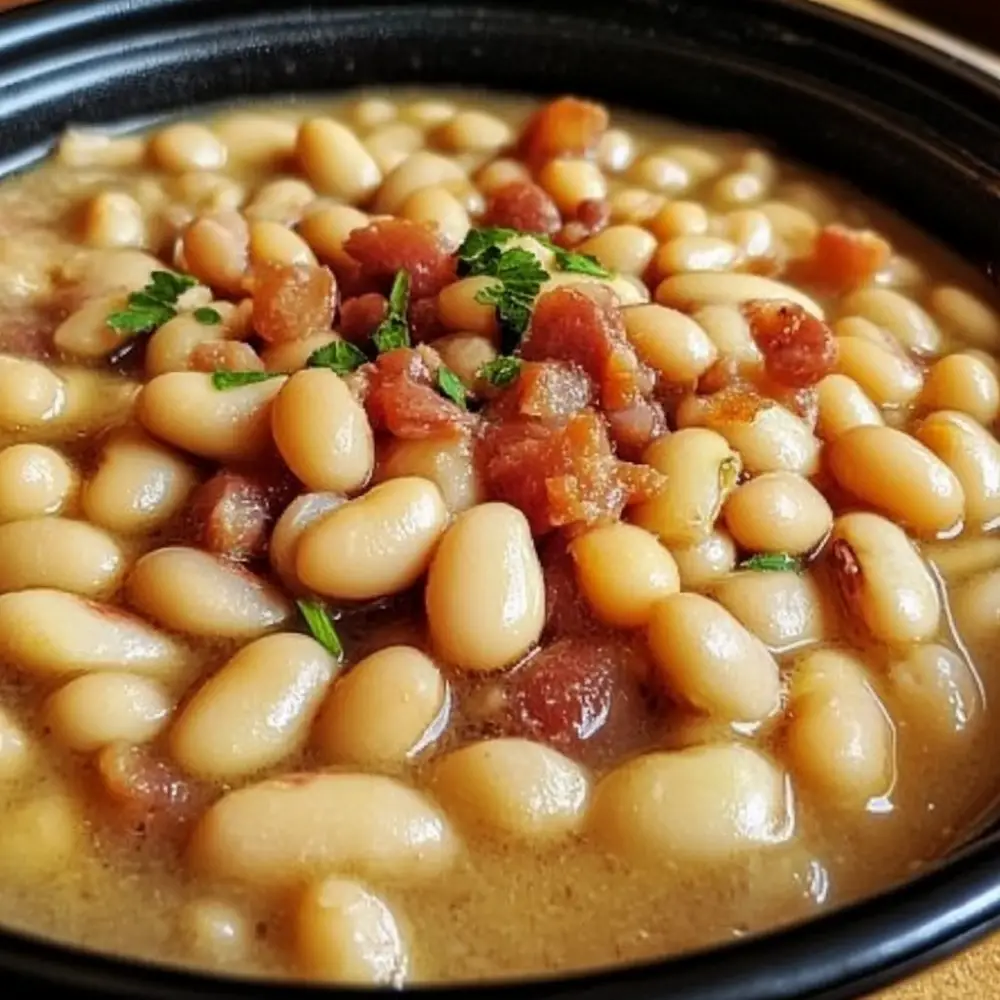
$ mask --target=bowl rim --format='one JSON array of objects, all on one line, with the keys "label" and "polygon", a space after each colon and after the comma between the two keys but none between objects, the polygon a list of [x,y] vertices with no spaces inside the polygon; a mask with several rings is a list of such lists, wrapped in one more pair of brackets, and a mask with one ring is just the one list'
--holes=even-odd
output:
[{"label": "bowl rim", "polygon": [[[1000,832],[962,850],[911,881],[798,924],[716,946],[637,964],[510,982],[409,987],[410,992],[442,1000],[470,990],[492,1000],[540,1000],[557,997],[614,1000],[626,991],[633,1000],[792,1000],[797,997],[845,997],[889,983],[967,945],[1000,923]],[[40,65],[65,56],[65,45],[145,32],[162,36],[171,26],[227,26],[230,31],[261,13],[288,18],[325,5],[300,0],[231,0],[225,5],[206,5],[203,0],[41,0],[0,14],[0,96],[34,86]],[[101,995],[175,998],[308,996],[322,988],[279,981],[221,977],[137,959],[117,957],[0,927],[0,969],[67,988],[93,990]],[[839,9],[802,0],[702,0],[704,5],[755,12],[788,29],[790,42],[797,30],[828,31],[905,65],[934,73],[934,83],[949,83],[963,96],[962,107],[976,116],[989,109],[1000,122],[1000,80],[913,37]],[[470,12],[464,0],[395,0],[348,0],[343,6],[334,1],[328,5],[379,17],[420,6]],[[537,7],[587,13],[604,6],[590,1],[542,0]],[[620,8],[673,6],[669,0],[617,0]],[[512,8],[516,0],[487,0],[474,6],[483,13]],[[322,987],[337,996],[368,996],[370,991]]]}]

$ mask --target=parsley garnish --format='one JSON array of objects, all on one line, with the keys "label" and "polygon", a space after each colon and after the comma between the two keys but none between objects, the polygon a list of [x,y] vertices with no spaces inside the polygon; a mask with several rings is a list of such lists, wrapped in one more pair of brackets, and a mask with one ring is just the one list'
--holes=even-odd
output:
[{"label": "parsley garnish", "polygon": [[318,602],[306,600],[297,600],[297,606],[312,636],[332,655],[339,660],[343,657],[343,647],[330,617],[323,605]]},{"label": "parsley garnish", "polygon": [[310,355],[307,361],[307,367],[324,367],[330,369],[339,375],[345,375],[355,370],[369,360],[362,350],[352,343],[338,340],[319,348]]},{"label": "parsley garnish", "polygon": [[578,273],[603,278],[608,278],[612,276],[610,271],[603,267],[595,257],[577,252],[565,250],[554,245],[549,244],[555,255],[556,263],[560,271]]},{"label": "parsley garnish", "polygon": [[410,290],[410,278],[407,270],[399,270],[395,275],[390,293],[386,315],[373,334],[372,339],[379,353],[384,353],[398,348],[411,346],[407,318]]},{"label": "parsley garnish", "polygon": [[526,250],[517,248],[501,252],[490,275],[498,278],[500,283],[483,288],[474,296],[478,303],[495,305],[500,324],[510,333],[518,335],[523,334],[529,324],[533,302],[548,275],[533,254]]},{"label": "parsley garnish", "polygon": [[212,385],[217,390],[223,391],[261,382],[280,377],[284,373],[276,372],[248,371],[237,371],[219,370],[212,373]]},{"label": "parsley garnish", "polygon": [[467,409],[467,391],[463,382],[453,371],[442,363],[437,370],[437,385],[442,394],[463,409]]},{"label": "parsley garnish", "polygon": [[740,569],[762,572],[802,572],[802,561],[786,553],[774,553],[772,554],[757,554],[740,563]]},{"label": "parsley garnish", "polygon": [[470,231],[456,252],[459,265],[458,269],[460,276],[473,276],[485,274],[495,274],[495,268],[501,254],[501,246],[520,235],[516,229],[498,227],[487,227]]},{"label": "parsley garnish", "polygon": [[503,388],[510,384],[518,377],[521,366],[521,359],[511,356],[500,355],[495,359],[482,365],[477,373],[478,377],[486,380],[496,387]]},{"label": "parsley garnish", "polygon": [[[150,333],[177,315],[176,303],[184,292],[198,284],[197,280],[189,275],[166,271],[153,271],[144,289],[128,296],[126,309],[107,316],[106,324],[119,335],[136,335]],[[213,310],[198,310],[198,312],[210,312],[221,321],[221,317]]]},{"label": "parsley garnish", "polygon": [[219,325],[222,321],[222,315],[216,310],[209,307],[204,307],[195,310],[193,314],[195,319],[200,323],[204,325]]}]

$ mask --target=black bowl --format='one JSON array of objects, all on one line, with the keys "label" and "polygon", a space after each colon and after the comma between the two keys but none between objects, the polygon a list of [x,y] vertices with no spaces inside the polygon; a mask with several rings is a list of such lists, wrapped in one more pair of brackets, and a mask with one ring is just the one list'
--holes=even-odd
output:
[{"label": "black bowl", "polygon": [[[0,17],[0,175],[40,157],[66,123],[143,121],[200,103],[382,83],[452,83],[541,92],[573,91],[707,125],[758,132],[798,158],[845,177],[913,219],[992,274],[1000,250],[1000,84],[930,49],[881,29],[799,0],[535,0],[528,9],[511,0],[382,4],[360,0],[323,4],[292,0],[106,0],[84,3],[54,0]],[[852,997],[892,982],[1000,926],[1000,836],[986,830],[976,841],[908,885],[800,926],[670,960],[570,977],[474,987],[472,994],[491,1000],[618,1000],[784,1000]],[[12,933],[0,933],[0,975],[7,997],[54,985],[66,996],[165,998],[290,997],[316,992],[306,987],[218,979],[97,955]],[[450,997],[456,988],[418,990],[427,997]],[[365,996],[361,991],[332,991],[341,996]]]}]

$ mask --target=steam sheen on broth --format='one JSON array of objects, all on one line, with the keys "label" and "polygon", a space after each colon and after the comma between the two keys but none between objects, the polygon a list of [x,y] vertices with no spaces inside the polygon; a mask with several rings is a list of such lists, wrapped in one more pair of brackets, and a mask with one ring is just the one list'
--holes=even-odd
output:
[{"label": "steam sheen on broth", "polygon": [[48,162],[0,189],[0,923],[108,952],[245,974],[384,984],[503,978],[652,958],[794,922],[909,878],[972,834],[996,802],[996,642],[1000,625],[1000,446],[996,439],[1000,315],[978,278],[920,235],[838,183],[805,172],[742,137],[702,133],[578,100],[388,90],[317,102],[241,107],[133,137],[69,129]]}]

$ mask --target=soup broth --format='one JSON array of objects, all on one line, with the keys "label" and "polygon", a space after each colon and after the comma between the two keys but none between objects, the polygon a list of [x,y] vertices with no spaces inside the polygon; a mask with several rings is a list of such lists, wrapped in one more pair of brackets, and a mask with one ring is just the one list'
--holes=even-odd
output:
[{"label": "soup broth", "polygon": [[1000,479],[999,312],[979,279],[949,254],[845,185],[786,163],[748,138],[701,132],[568,97],[548,103],[491,93],[380,91],[333,99],[232,108],[132,136],[69,129],[47,162],[0,189],[0,923],[102,951],[243,974],[387,984],[509,978],[654,958],[796,922],[912,877],[975,832],[996,802]]}]

